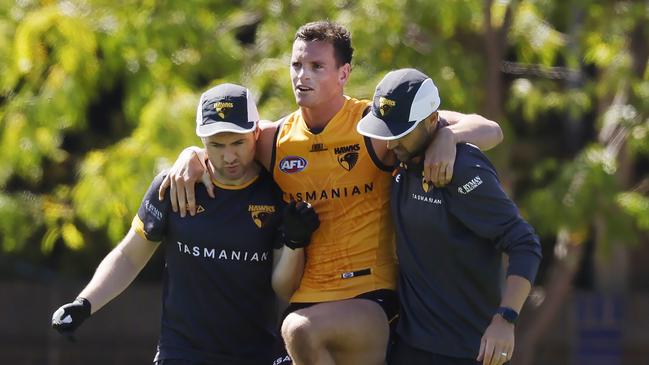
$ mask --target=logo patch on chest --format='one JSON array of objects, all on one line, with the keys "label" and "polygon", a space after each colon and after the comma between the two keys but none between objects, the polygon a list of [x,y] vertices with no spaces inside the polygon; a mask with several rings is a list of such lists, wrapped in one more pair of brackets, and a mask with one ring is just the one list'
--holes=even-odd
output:
[{"label": "logo patch on chest", "polygon": [[300,172],[304,170],[307,166],[307,162],[304,158],[297,156],[287,156],[282,159],[279,164],[279,168],[282,172],[290,174]]},{"label": "logo patch on chest", "polygon": [[250,205],[248,210],[251,214],[252,220],[256,224],[258,228],[262,228],[269,222],[270,218],[275,211],[275,206],[269,205]]},{"label": "logo patch on chest", "polygon": [[476,175],[475,177],[463,185],[459,187],[458,188],[458,192],[465,195],[468,194],[484,182],[482,180],[479,175]]},{"label": "logo patch on chest", "polygon": [[357,162],[359,157],[360,145],[358,144],[349,145],[340,147],[335,147],[334,150],[338,162],[341,167],[348,171],[351,171]]},{"label": "logo patch on chest", "polygon": [[311,150],[310,148],[309,152],[319,152],[326,151],[328,150],[326,146],[322,143],[314,143],[313,145],[312,143]]}]

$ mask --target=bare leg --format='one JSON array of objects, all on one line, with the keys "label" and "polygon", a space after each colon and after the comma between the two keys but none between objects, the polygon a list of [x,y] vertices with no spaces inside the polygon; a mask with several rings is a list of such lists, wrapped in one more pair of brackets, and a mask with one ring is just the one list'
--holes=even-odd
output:
[{"label": "bare leg", "polygon": [[359,364],[374,365],[384,364],[386,349],[389,337],[389,330],[388,321],[385,314],[379,305],[372,301],[364,299],[350,299],[348,300],[320,303],[307,308],[298,310],[288,315],[282,325],[282,335],[295,365],[326,365],[330,364],[347,365],[355,365]]}]

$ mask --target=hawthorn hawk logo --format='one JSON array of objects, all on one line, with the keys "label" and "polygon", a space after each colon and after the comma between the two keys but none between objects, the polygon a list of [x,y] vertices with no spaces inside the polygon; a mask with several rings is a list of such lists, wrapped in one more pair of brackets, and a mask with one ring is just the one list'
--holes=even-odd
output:
[{"label": "hawthorn hawk logo", "polygon": [[340,147],[333,148],[336,155],[337,160],[341,167],[348,171],[351,171],[357,162],[359,157],[360,145],[358,144],[349,145]]},{"label": "hawthorn hawk logo", "polygon": [[218,102],[214,104],[214,107],[217,113],[221,118],[221,119],[225,119],[230,110],[234,107],[233,103],[231,102]]},{"label": "hawthorn hawk logo", "polygon": [[268,222],[271,216],[275,211],[275,206],[269,205],[250,205],[248,210],[251,214],[253,221],[257,226],[259,228],[263,228]]},{"label": "hawthorn hawk logo", "polygon": [[432,184],[429,180],[428,182],[425,178],[422,178],[422,187],[424,191],[426,193],[430,191]]},{"label": "hawthorn hawk logo", "polygon": [[388,99],[384,97],[380,97],[379,100],[379,111],[381,115],[381,116],[385,116],[396,104],[395,100]]}]

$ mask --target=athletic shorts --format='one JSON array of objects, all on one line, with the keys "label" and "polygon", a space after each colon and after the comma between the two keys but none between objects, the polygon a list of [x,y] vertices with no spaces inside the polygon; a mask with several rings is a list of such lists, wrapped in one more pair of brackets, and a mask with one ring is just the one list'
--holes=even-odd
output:
[{"label": "athletic shorts", "polygon": [[[397,337],[390,354],[388,365],[480,365],[483,363],[472,359],[450,357],[439,354],[431,353],[411,346],[397,336]],[[503,365],[509,364],[508,362]]]},{"label": "athletic shorts", "polygon": [[[399,305],[398,296],[396,291],[388,289],[381,289],[364,293],[363,293],[351,299],[365,299],[370,300],[378,304],[385,313],[391,329],[396,323],[398,317]],[[299,303],[290,303],[284,313],[283,318],[285,318],[288,314],[298,310],[310,307],[316,304],[320,304],[322,302],[306,303]]]}]

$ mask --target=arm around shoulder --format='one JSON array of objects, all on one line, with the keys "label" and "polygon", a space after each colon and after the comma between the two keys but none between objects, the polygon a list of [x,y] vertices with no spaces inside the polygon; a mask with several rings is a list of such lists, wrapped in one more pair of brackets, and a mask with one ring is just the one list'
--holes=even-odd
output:
[{"label": "arm around shoulder", "polygon": [[432,181],[435,186],[440,187],[449,183],[454,175],[456,149],[457,143],[470,143],[483,150],[491,149],[502,141],[502,132],[498,124],[477,114],[464,114],[452,111],[439,111],[439,117],[444,120],[447,124],[440,124],[431,142],[425,152],[423,176],[428,181]]},{"label": "arm around shoulder", "polygon": [[194,191],[194,185],[198,182],[202,182],[205,186],[209,195],[214,198],[214,192],[206,166],[207,152],[203,148],[192,146],[186,148],[182,151],[164,179],[158,190],[158,199],[162,200],[167,189],[169,188],[171,205],[174,212],[180,212],[181,217],[185,217],[187,210],[193,217],[196,213],[196,205]]},{"label": "arm around shoulder", "polygon": [[477,146],[482,150],[488,150],[493,148],[502,142],[503,138],[503,134],[499,124],[478,114],[465,114],[453,111],[440,111],[440,117],[444,119],[449,123],[447,127],[452,131],[455,138],[455,143],[460,143],[464,142],[473,144]]}]

